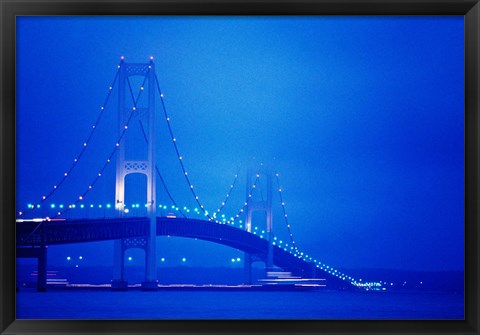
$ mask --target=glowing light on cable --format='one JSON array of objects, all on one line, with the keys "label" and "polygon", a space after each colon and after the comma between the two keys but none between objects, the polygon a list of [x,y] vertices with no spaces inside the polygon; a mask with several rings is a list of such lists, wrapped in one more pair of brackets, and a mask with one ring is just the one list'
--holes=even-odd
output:
[{"label": "glowing light on cable", "polygon": [[[44,196],[42,198],[38,203],[39,205],[45,201],[54,194],[54,193],[64,182],[78,163],[80,159],[83,155],[87,147],[87,144],[90,142],[101,119],[106,106],[110,98],[112,90],[110,89],[108,92],[107,96],[99,114],[86,139],[83,143],[82,149],[80,150],[79,154],[74,157],[76,157],[72,164],[64,174],[60,181],[54,185],[50,192]],[[110,87],[114,87],[119,75],[120,67],[119,65],[117,70],[113,81]],[[30,211],[26,210],[28,211],[23,211],[21,215],[22,215]]]},{"label": "glowing light on cable", "polygon": [[[94,186],[102,175],[107,166],[114,155],[117,151],[123,138],[124,137],[128,127],[127,128],[123,128],[117,140],[115,145],[108,158],[101,168],[97,175],[88,187],[86,191],[81,194],[82,200],[92,190]],[[138,92],[137,99],[134,98],[132,89],[129,79],[127,81],[134,105],[130,114],[127,120],[126,125],[128,126],[133,117],[136,106],[142,92],[142,91]],[[72,207],[66,209],[55,216],[57,217],[67,212]],[[144,84],[148,76],[148,70],[144,78]],[[79,197],[75,204],[81,201]],[[128,213],[128,209],[126,209],[124,213]]]},{"label": "glowing light on cable", "polygon": [[282,193],[282,189],[280,185],[279,177],[279,173],[275,173],[277,184],[278,189],[278,193],[280,197],[280,200],[285,221],[290,239],[294,250],[297,255],[301,256],[301,254],[295,244],[295,242],[293,238],[293,235],[290,228],[290,223],[289,225],[288,219],[285,208],[285,203],[283,199]]},{"label": "glowing light on cable", "polygon": [[213,221],[212,217],[208,215],[208,211],[206,211],[200,202],[199,197],[195,192],[191,186],[192,184],[190,180],[184,164],[183,162],[183,158],[180,154],[176,139],[174,142],[175,137],[170,123],[170,118],[167,113],[166,108],[163,97],[164,97],[159,84],[158,78],[155,73],[155,80],[158,92],[162,106],[164,114],[167,124],[172,142],[185,178],[186,182],[189,187],[190,191],[198,205],[207,217],[209,221]]},{"label": "glowing light on cable", "polygon": [[242,213],[243,213],[251,198],[252,194],[259,179],[260,175],[256,173],[256,177],[253,184],[252,185],[244,203],[244,206],[239,210],[235,216],[235,219],[239,218]]},{"label": "glowing light on cable", "polygon": [[235,185],[238,178],[238,173],[234,175],[234,179],[232,183],[230,184],[230,188],[228,194],[227,192],[226,197],[224,201],[222,201],[221,205],[214,214],[215,215],[221,212],[225,206],[228,200]]}]

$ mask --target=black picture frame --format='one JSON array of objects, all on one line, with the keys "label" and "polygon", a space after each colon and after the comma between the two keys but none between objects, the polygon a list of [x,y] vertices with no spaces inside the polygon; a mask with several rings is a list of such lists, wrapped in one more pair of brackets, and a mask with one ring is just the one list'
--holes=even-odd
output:
[{"label": "black picture frame", "polygon": [[[479,304],[479,222],[478,209],[480,205],[478,197],[479,187],[479,163],[480,59],[480,5],[477,0],[335,0],[215,1],[195,0],[105,0],[101,1],[85,0],[0,0],[1,44],[1,82],[0,99],[1,103],[0,180],[0,210],[2,221],[0,225],[0,330],[2,334],[156,334],[201,333],[271,334],[384,333],[407,334],[479,334],[480,309]],[[292,320],[258,321],[249,320],[241,321],[157,321],[61,320],[15,320],[15,112],[15,19],[16,15],[464,15],[465,19],[465,240],[465,320],[451,321],[442,320],[434,321],[375,321],[355,320],[331,321],[327,320],[309,321]]]}]

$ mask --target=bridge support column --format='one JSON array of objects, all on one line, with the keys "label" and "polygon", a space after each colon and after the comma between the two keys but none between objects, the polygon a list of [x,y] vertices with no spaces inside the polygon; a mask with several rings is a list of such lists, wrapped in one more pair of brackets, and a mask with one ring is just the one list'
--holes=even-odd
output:
[{"label": "bridge support column", "polygon": [[123,240],[114,240],[114,273],[112,283],[112,290],[119,291],[128,290],[128,284],[124,277],[124,257]]},{"label": "bridge support column", "polygon": [[47,249],[45,245],[43,245],[39,248],[38,252],[37,265],[38,272],[37,281],[37,291],[41,292],[45,292],[47,289]]},{"label": "bridge support column", "polygon": [[145,250],[146,272],[146,279],[141,285],[141,289],[145,291],[158,290],[158,282],[156,278],[156,218],[154,217],[150,222],[150,235],[147,241]]},{"label": "bridge support column", "polygon": [[47,288],[47,247],[44,245],[37,247],[16,247],[16,258],[37,258],[37,292],[45,292]]},{"label": "bridge support column", "polygon": [[155,166],[156,162],[155,157],[155,118],[154,107],[155,85],[154,66],[153,62],[150,62],[151,69],[148,73],[148,136],[149,134],[147,159],[149,163],[146,173],[147,177],[147,212],[150,220],[149,235],[147,239],[146,250],[146,280],[142,284],[142,290],[154,290],[158,289],[158,284],[156,270],[156,201],[156,189]]},{"label": "bridge support column", "polygon": [[[247,201],[246,212],[245,231],[252,232],[252,213],[255,211],[265,212],[266,218],[266,235],[268,242],[267,250],[265,250],[265,277],[267,277],[269,272],[273,270],[273,242],[274,238],[273,233],[272,197],[272,192],[273,188],[272,183],[272,172],[269,168],[265,168],[261,163],[262,169],[258,172],[266,175],[267,183],[266,187],[267,189],[267,200],[254,201],[249,197],[252,185],[250,185],[252,177],[252,172],[251,167],[247,173]],[[244,270],[246,277],[248,273],[250,275],[247,277],[248,283],[251,283],[251,271],[252,255],[246,253],[245,256]]]},{"label": "bridge support column", "polygon": [[[249,253],[244,253],[244,275],[246,284],[252,284],[252,255]],[[245,230],[251,234],[251,229],[252,213],[251,206],[247,203],[245,223]],[[246,193],[246,198],[248,201],[251,186],[250,183],[251,181],[252,171],[250,167],[247,172]]]},{"label": "bridge support column", "polygon": [[[116,177],[116,209],[120,218],[124,216],[129,212],[125,205],[125,177],[132,172],[147,175],[147,192],[146,196],[148,217],[150,221],[149,230],[144,238],[145,242],[144,246],[146,263],[145,280],[142,284],[142,289],[147,290],[158,289],[158,284],[156,277],[156,189],[155,166],[156,162],[155,153],[155,93],[156,87],[153,57],[150,62],[145,64],[128,64],[121,61],[119,73],[119,90],[118,133],[121,140],[117,154]],[[129,144],[127,153],[127,136],[123,136],[130,120],[137,118],[149,123],[146,134],[147,146],[147,157],[142,160],[127,160],[128,156],[139,155],[133,142]],[[129,76],[145,76],[148,89],[148,106],[144,108],[139,108],[136,101],[132,101],[133,105],[127,108],[125,101],[132,94],[126,94],[127,85],[130,89]],[[124,278],[124,262],[125,240],[115,241],[114,260],[114,279],[112,283],[112,289],[122,289],[127,287]],[[140,145],[144,145],[143,140]]]},{"label": "bridge support column", "polygon": [[245,253],[244,256],[244,270],[245,284],[249,284],[248,285],[252,284],[252,258],[251,254],[247,253]]},{"label": "bridge support column", "polygon": [[272,214],[272,174],[270,170],[267,170],[267,196],[265,209],[266,215],[266,232],[268,236],[268,245],[266,265],[266,277],[268,274],[268,272],[273,270],[273,244],[274,238],[273,234],[272,219],[273,219]]}]

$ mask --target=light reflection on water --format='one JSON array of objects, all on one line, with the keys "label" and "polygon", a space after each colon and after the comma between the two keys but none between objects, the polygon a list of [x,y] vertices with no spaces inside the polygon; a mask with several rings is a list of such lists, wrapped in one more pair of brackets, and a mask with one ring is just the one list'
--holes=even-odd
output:
[{"label": "light reflection on water", "polygon": [[17,319],[403,319],[464,319],[464,303],[462,294],[450,293],[418,293],[396,292],[379,293],[331,291],[325,290],[301,292],[241,292],[219,291],[169,291],[145,292],[134,290],[123,292],[114,292],[107,290],[89,290],[73,291],[63,290],[40,293],[33,290],[22,290],[17,293]]}]

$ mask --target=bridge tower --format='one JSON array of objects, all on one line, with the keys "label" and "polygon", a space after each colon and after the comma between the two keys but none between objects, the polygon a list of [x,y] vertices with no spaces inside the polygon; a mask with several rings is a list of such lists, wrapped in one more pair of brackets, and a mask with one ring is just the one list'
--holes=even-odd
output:
[{"label": "bridge tower", "polygon": [[247,194],[247,200],[245,226],[245,231],[252,232],[252,214],[256,211],[265,212],[266,218],[266,231],[268,242],[268,248],[265,252],[265,254],[259,255],[254,255],[249,253],[245,253],[244,258],[244,268],[246,281],[247,285],[252,283],[252,263],[256,260],[260,259],[265,259],[265,276],[270,271],[272,271],[273,265],[273,233],[272,210],[272,173],[271,169],[261,164],[261,170],[255,173],[266,176],[266,190],[267,192],[266,199],[258,200],[248,199],[248,197],[251,191],[252,183],[253,171],[251,167],[248,169],[247,176],[246,190]]},{"label": "bridge tower", "polygon": [[[125,63],[122,56],[119,73],[118,135],[122,138],[118,148],[116,164],[116,184],[115,207],[119,217],[124,216],[127,209],[125,205],[125,179],[128,174],[137,173],[147,175],[147,189],[146,194],[147,204],[147,215],[149,219],[149,234],[142,238],[131,238],[114,241],[114,274],[112,284],[112,290],[127,290],[127,284],[124,274],[125,251],[130,248],[141,248],[145,250],[146,279],[142,284],[142,290],[156,290],[158,286],[156,271],[156,217],[155,146],[155,69],[152,57],[149,63]],[[138,145],[123,135],[128,123],[136,119],[142,120],[148,123],[146,134],[148,143],[146,157],[142,160],[128,160],[126,149],[138,151],[138,147],[144,147],[144,142]],[[148,102],[147,107],[141,108],[132,103],[126,103],[132,94],[129,78],[133,76],[146,77],[146,87]]]}]

